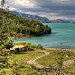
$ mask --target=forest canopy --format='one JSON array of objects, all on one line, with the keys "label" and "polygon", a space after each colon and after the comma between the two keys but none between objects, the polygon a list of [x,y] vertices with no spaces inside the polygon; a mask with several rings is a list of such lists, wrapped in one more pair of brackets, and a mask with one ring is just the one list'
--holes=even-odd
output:
[{"label": "forest canopy", "polygon": [[51,28],[47,26],[49,25],[43,25],[42,23],[31,19],[32,20],[25,19],[15,15],[9,12],[8,12],[5,10],[1,8],[0,11],[0,32],[6,34],[6,33],[10,36],[16,35],[15,36],[19,33],[25,34],[28,35],[36,35],[37,36],[45,34],[50,34],[51,32]]}]

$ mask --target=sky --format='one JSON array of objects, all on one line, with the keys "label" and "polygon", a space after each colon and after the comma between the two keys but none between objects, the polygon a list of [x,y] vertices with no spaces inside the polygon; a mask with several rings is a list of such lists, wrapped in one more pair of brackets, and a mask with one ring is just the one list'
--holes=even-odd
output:
[{"label": "sky", "polygon": [[66,19],[75,20],[75,0],[5,0],[5,6],[10,6],[10,10],[13,11],[17,11],[21,13],[24,13],[36,15],[44,17],[46,17],[51,20],[60,19]]}]

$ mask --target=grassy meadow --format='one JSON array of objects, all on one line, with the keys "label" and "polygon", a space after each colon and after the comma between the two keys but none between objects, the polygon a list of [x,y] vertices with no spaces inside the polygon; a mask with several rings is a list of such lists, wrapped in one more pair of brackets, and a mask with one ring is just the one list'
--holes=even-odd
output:
[{"label": "grassy meadow", "polygon": [[[39,64],[47,66],[51,65],[52,66],[57,66],[59,64],[56,62],[60,62],[60,57],[64,58],[62,59],[62,63],[63,62],[71,59],[75,57],[75,52],[64,51],[60,50],[62,51],[58,50],[47,50],[50,54],[39,59],[37,61]],[[70,65],[72,66],[68,66],[67,69],[67,70],[71,72],[71,71],[75,72],[75,65]],[[67,64],[68,64],[68,63],[67,62]]]},{"label": "grassy meadow", "polygon": [[[36,57],[40,55],[45,54],[37,50],[34,51],[20,52],[15,53],[17,54],[12,54],[7,57],[10,58],[8,61],[11,67],[12,65],[13,67],[14,68],[10,67],[8,70],[8,68],[4,68],[3,67],[2,72],[5,71],[6,75],[12,75],[13,74],[14,75],[13,72],[18,73],[21,75],[28,75],[26,74],[31,75],[32,75],[36,74],[37,75],[37,72],[35,71],[37,70],[31,69],[31,66],[27,64],[27,61]],[[3,74],[4,74],[4,73],[3,72]]]}]

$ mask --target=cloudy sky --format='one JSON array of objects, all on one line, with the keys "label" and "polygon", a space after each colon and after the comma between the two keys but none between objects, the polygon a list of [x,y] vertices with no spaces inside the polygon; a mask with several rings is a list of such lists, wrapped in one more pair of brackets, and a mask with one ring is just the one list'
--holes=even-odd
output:
[{"label": "cloudy sky", "polygon": [[6,0],[5,3],[6,7],[8,4],[10,6],[10,10],[21,12],[31,14],[38,15],[44,17],[46,17],[51,20],[56,19],[68,19],[75,20],[75,0]]}]

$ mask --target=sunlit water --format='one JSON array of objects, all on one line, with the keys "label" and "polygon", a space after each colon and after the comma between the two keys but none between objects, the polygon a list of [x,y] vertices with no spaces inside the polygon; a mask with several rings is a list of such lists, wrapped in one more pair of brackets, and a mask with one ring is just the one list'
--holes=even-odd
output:
[{"label": "sunlit water", "polygon": [[25,38],[19,38],[15,40],[16,39],[12,40],[17,43],[20,42],[31,42],[33,44],[40,44],[44,46],[42,47],[55,48],[62,48],[60,47],[65,48],[67,48],[72,49],[70,48],[75,49],[75,24],[67,23],[44,23],[46,26],[46,24],[52,28],[52,34],[40,36],[41,37],[37,37]]}]

